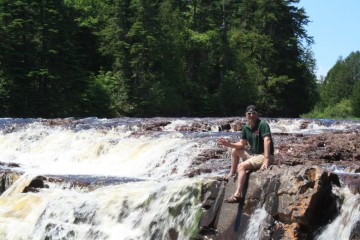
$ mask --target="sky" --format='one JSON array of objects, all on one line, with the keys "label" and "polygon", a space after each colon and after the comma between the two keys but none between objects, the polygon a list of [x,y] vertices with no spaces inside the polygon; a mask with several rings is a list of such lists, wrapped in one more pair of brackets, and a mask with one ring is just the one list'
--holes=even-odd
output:
[{"label": "sky", "polygon": [[298,7],[304,7],[306,14],[309,18],[310,22],[305,28],[309,36],[312,36],[315,42],[311,47],[316,61],[317,68],[316,73],[317,77],[323,76],[325,77],[327,73],[334,65],[339,58],[340,57],[345,58],[352,52],[360,50],[360,0],[300,0]]}]

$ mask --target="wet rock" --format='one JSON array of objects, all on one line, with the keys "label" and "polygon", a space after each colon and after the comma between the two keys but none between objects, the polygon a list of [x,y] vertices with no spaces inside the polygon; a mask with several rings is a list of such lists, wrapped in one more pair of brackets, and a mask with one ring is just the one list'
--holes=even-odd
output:
[{"label": "wet rock", "polygon": [[168,231],[169,239],[172,240],[177,240],[179,235],[178,231],[176,229],[172,228],[171,227]]},{"label": "wet rock", "polygon": [[38,176],[32,180],[29,185],[24,188],[23,193],[30,192],[38,192],[39,190],[39,189],[47,187],[44,183],[44,180],[46,180],[46,178],[42,176]]},{"label": "wet rock", "polygon": [[198,157],[203,157],[205,159],[218,159],[222,158],[224,153],[229,150],[225,149],[227,148],[217,148],[213,149],[208,149],[204,151],[200,154],[199,153]]},{"label": "wet rock", "polygon": [[188,132],[206,132],[211,131],[211,126],[206,123],[198,122],[194,122],[189,125],[186,125],[178,126],[174,129],[177,131]]},{"label": "wet rock", "polygon": [[71,118],[61,119],[63,118],[58,118],[56,119],[43,119],[41,120],[42,124],[52,126],[57,126],[68,125],[73,124],[77,122],[78,121]]},{"label": "wet rock", "polygon": [[[215,160],[226,161],[222,158],[227,154],[225,153],[229,150],[225,148],[215,148],[213,149],[206,149],[201,153],[194,158],[193,161],[193,165],[202,165],[204,168],[208,161],[217,161]],[[215,170],[214,168],[213,170]]]},{"label": "wet rock", "polygon": [[350,190],[353,194],[359,194],[360,192],[360,176],[359,174],[355,174],[347,173],[349,174],[343,173],[338,173],[338,175],[342,182],[344,186],[348,186]]},{"label": "wet rock", "polygon": [[208,131],[217,132],[221,132],[219,131],[228,132],[234,132],[241,131],[241,130],[246,123],[246,120],[243,118],[230,118],[228,119],[224,119],[215,122],[203,120],[199,121],[194,121],[190,123],[185,123],[187,124],[177,126],[175,129],[176,131],[195,132],[210,132]]},{"label": "wet rock", "polygon": [[[244,200],[238,204],[231,204],[223,203],[216,218],[214,227],[217,233],[212,239],[244,239],[249,233],[245,232],[250,226],[251,217],[255,215],[257,211],[264,211],[266,215],[258,230],[258,235],[259,239],[312,239],[316,231],[333,219],[338,213],[337,203],[337,198],[332,192],[332,185],[339,184],[339,180],[333,175],[317,166],[304,166],[300,165],[292,167],[284,165],[280,166],[272,166],[269,170],[250,173],[245,186],[244,193]],[[230,178],[226,185],[224,197],[222,199],[229,197],[235,192],[236,186],[236,179]],[[214,206],[207,206],[208,209]]]},{"label": "wet rock", "polygon": [[[360,134],[352,132],[350,133],[325,133],[313,135],[293,134],[274,134],[275,152],[275,161],[276,165],[296,166],[301,165],[316,165],[324,167],[328,167],[332,165],[343,168],[351,168],[351,172],[360,172],[360,166],[359,162],[360,156],[360,148],[358,142],[360,142]],[[230,149],[217,146],[210,150],[205,150],[193,159],[193,163],[191,168],[191,172],[186,172],[185,176],[193,177],[202,173],[228,171],[230,166]],[[244,122],[240,121],[237,123],[241,124]],[[235,142],[238,139],[231,139]]]},{"label": "wet rock", "polygon": [[[302,232],[307,235],[310,236],[318,229],[334,218],[338,213],[336,202],[337,198],[332,192],[333,177],[329,177],[330,175],[319,167],[308,167],[298,166],[292,168],[286,169],[283,174],[279,175],[279,181],[272,184],[276,185],[272,188],[271,184],[276,178],[270,181],[268,185],[265,183],[264,188],[270,190],[275,190],[277,204],[273,204],[265,199],[265,207],[267,202],[273,208],[268,208],[268,212],[278,220],[288,226],[296,223],[302,228]],[[262,186],[259,184],[258,189]],[[295,235],[295,232],[290,233]]]},{"label": "wet rock", "polygon": [[294,162],[298,164],[304,164],[310,161],[313,163],[339,163],[342,165],[347,165],[359,161],[360,157],[360,147],[358,143],[360,140],[360,134],[355,132],[350,133],[325,133],[313,135],[307,135],[303,136],[295,135],[289,135],[285,136],[279,135],[275,135],[274,138],[276,154],[281,157],[283,163],[289,165],[293,165]]},{"label": "wet rock", "polygon": [[11,163],[0,162],[0,167],[11,168],[16,168],[20,167],[20,164],[16,163],[9,162]]},{"label": "wet rock", "polygon": [[[32,192],[39,192],[40,189],[44,188],[48,188],[50,184],[60,185],[64,188],[78,188],[82,189],[86,191],[92,191],[100,187],[116,184],[130,182],[142,181],[141,179],[121,177],[96,176],[70,175],[63,175],[57,176],[51,175],[49,176],[46,175],[42,176],[37,176],[33,178],[30,182],[22,191],[23,193]],[[7,169],[0,169],[0,195],[8,189],[14,182],[18,180],[23,173],[18,171]]]},{"label": "wet rock", "polygon": [[7,126],[4,130],[3,128],[3,133],[6,134],[11,133],[15,131],[17,127],[17,124],[12,124],[14,125]]},{"label": "wet rock", "polygon": [[309,124],[310,124],[310,121],[303,121],[300,126],[300,129],[307,129]]},{"label": "wet rock", "polygon": [[[193,177],[204,173],[208,173],[215,172],[224,171],[229,169],[230,163],[229,158],[228,160],[229,149],[220,147],[215,147],[217,148],[210,149],[206,149],[195,157],[192,162],[192,166],[190,167],[190,171],[187,171],[184,175],[189,177]],[[225,156],[226,158],[223,157]]]},{"label": "wet rock", "polygon": [[246,125],[246,121],[243,119],[238,119],[230,123],[231,129],[233,131],[238,132],[236,131],[241,131],[244,126]]},{"label": "wet rock", "polygon": [[224,192],[225,190],[225,185],[224,181],[214,181],[209,187],[209,189],[207,190],[205,195],[203,195],[202,204],[203,209],[204,207],[204,212],[200,222],[200,234],[209,236],[210,235],[214,235],[216,231],[216,222],[218,213],[222,204]]},{"label": "wet rock", "polygon": [[352,228],[351,234],[349,240],[359,240],[360,238],[360,221],[358,221],[353,229]]},{"label": "wet rock", "polygon": [[198,168],[196,169],[195,169],[187,173],[185,173],[185,176],[190,177],[190,178],[194,177],[203,173],[211,173],[212,171],[212,169],[210,168]]},{"label": "wet rock", "polygon": [[0,195],[8,189],[15,181],[19,179],[22,174],[22,173],[15,172],[10,170],[0,170],[0,178],[1,182],[0,187]]},{"label": "wet rock", "polygon": [[161,121],[157,121],[146,123],[141,127],[141,128],[146,131],[162,131],[164,127],[170,124],[172,122],[168,121],[160,120]]},{"label": "wet rock", "polygon": [[20,164],[16,163],[9,163],[7,166],[11,168],[16,168],[20,167]]}]

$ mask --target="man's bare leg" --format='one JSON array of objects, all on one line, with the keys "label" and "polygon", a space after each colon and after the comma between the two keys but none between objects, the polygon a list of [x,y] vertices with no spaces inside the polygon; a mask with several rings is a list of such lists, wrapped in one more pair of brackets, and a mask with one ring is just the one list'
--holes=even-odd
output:
[{"label": "man's bare leg", "polygon": [[240,158],[244,159],[242,160],[246,159],[245,151],[242,149],[233,149],[235,148],[231,149],[231,167],[230,172],[228,176],[229,177],[233,176],[237,173],[237,169],[240,161]]},{"label": "man's bare leg", "polygon": [[237,187],[235,193],[230,197],[226,199],[225,198],[225,202],[230,203],[239,203],[242,199],[243,196],[242,195],[244,184],[245,184],[247,171],[253,169],[253,167],[250,162],[246,161],[245,162],[241,162],[238,166],[237,171],[238,174],[237,179]]},{"label": "man's bare leg", "polygon": [[238,197],[242,197],[243,188],[246,180],[246,177],[247,171],[253,169],[253,167],[250,162],[245,161],[241,163],[240,163],[237,168],[238,175],[237,180],[237,188],[234,194],[234,196]]}]

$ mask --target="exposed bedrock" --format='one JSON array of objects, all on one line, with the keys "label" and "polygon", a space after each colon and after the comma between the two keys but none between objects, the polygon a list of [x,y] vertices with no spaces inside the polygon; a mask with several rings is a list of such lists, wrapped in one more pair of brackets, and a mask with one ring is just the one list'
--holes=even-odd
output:
[{"label": "exposed bedrock", "polygon": [[[249,177],[244,192],[245,196],[242,202],[234,204],[224,203],[224,199],[231,196],[234,192],[236,187],[236,178],[230,178],[228,182],[214,181],[210,190],[212,194],[206,195],[203,202],[204,208],[204,213],[200,223],[200,230],[199,239],[252,239],[256,235],[256,239],[313,239],[318,230],[332,220],[339,214],[340,198],[333,194],[332,188],[341,184],[338,175],[316,166],[307,166],[303,165],[291,166],[281,165],[272,167],[268,170],[249,173]],[[354,236],[360,235],[355,228],[352,234]]]}]

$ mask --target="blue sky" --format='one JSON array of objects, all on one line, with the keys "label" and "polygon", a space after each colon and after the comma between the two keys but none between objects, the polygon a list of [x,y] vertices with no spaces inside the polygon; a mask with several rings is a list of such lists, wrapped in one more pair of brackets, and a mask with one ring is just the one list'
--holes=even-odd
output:
[{"label": "blue sky", "polygon": [[313,36],[315,43],[311,46],[317,63],[317,69],[316,73],[318,77],[323,76],[325,77],[329,69],[331,69],[340,56],[346,58],[351,52],[360,50],[360,0],[300,0],[298,7],[304,7],[305,11],[311,22],[305,27],[309,36]]}]

